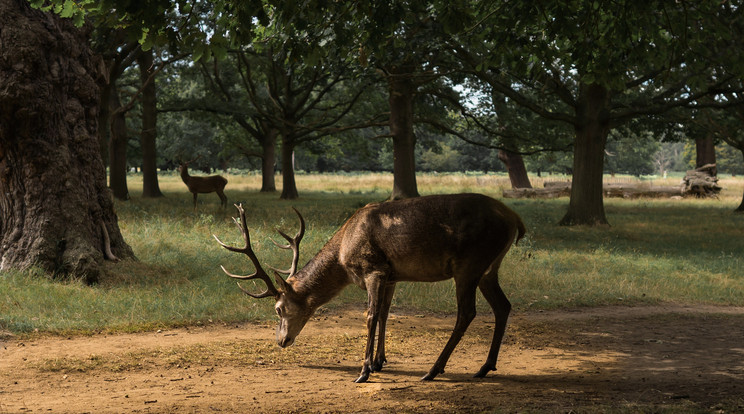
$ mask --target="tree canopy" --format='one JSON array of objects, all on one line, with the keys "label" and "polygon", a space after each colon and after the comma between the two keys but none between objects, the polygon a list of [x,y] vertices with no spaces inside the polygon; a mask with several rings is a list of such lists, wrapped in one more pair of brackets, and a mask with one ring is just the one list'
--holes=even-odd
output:
[{"label": "tree canopy", "polygon": [[[526,154],[544,151],[573,151],[570,170],[573,174],[571,201],[562,224],[606,224],[600,183],[604,172],[618,170],[613,153],[647,153],[658,148],[659,136],[636,128],[635,120],[664,116],[671,111],[689,111],[738,105],[743,64],[737,49],[743,26],[740,2],[595,1],[563,0],[551,2],[406,1],[336,2],[310,0],[301,4],[283,0],[241,3],[155,0],[135,3],[111,0],[103,2],[59,0],[53,3],[34,1],[81,22],[84,15],[96,25],[122,27],[145,48],[158,45],[191,53],[194,62],[212,60],[241,65],[244,71],[231,87],[243,83],[248,94],[244,122],[263,113],[263,124],[254,119],[247,131],[256,138],[268,136],[290,137],[280,147],[295,147],[311,138],[297,138],[298,131],[315,137],[319,134],[291,117],[278,121],[277,114],[292,115],[278,104],[289,102],[287,92],[300,93],[308,85],[293,84],[280,99],[278,86],[305,73],[311,79],[333,79],[341,74],[350,80],[375,71],[379,76],[376,91],[387,89],[389,133],[380,133],[381,119],[375,124],[378,132],[366,135],[387,135],[393,140],[394,195],[415,196],[416,145],[422,146],[423,124],[440,131],[433,136],[453,135],[469,143]],[[340,96],[354,96],[359,84],[331,84],[337,91],[324,97],[310,92],[323,109],[339,103]],[[439,153],[461,147],[450,143],[433,145],[434,152],[425,152],[428,165],[446,165]],[[617,149],[619,135],[637,137],[629,147]],[[650,171],[652,165],[638,166],[633,171]],[[286,126],[300,127],[289,134]],[[337,127],[328,121],[327,132]],[[258,63],[260,57],[272,65]],[[436,115],[437,107],[447,113]]]}]

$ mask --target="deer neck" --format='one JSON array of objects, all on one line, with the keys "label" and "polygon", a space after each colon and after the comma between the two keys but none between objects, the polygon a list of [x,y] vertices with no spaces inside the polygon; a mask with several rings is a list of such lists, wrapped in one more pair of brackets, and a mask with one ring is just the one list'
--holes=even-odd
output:
[{"label": "deer neck", "polygon": [[180,171],[180,175],[185,184],[189,182],[190,177],[187,166],[183,166]]},{"label": "deer neck", "polygon": [[297,295],[304,298],[307,304],[314,309],[328,302],[340,293],[350,282],[348,275],[344,268],[340,264],[338,260],[338,248],[333,238],[323,249],[300,270],[292,278],[288,279]]}]

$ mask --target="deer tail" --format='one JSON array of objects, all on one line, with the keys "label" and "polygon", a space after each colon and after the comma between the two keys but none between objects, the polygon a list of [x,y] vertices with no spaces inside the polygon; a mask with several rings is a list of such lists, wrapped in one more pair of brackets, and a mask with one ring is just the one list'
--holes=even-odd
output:
[{"label": "deer tail", "polygon": [[524,224],[520,216],[515,214],[517,230],[517,234],[516,239],[514,243],[515,245],[522,239],[526,232],[526,229]]}]

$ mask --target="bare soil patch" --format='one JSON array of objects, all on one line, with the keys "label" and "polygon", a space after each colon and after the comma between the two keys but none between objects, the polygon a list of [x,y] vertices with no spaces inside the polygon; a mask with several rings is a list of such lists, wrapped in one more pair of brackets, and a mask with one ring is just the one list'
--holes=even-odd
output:
[{"label": "bare soil patch", "polygon": [[25,341],[0,332],[0,412],[114,412],[118,413],[179,412],[524,412],[596,412],[608,410],[657,411],[661,409],[721,412],[744,412],[744,308],[718,307],[685,307],[672,305],[653,307],[616,307],[554,312],[516,313],[511,317],[497,371],[484,379],[471,378],[485,359],[493,327],[492,315],[478,316],[453,355],[445,373],[432,382],[420,381],[440,352],[454,324],[454,316],[418,315],[399,311],[391,316],[388,343],[388,365],[364,384],[353,384],[360,370],[365,338],[363,314],[360,308],[326,311],[310,322],[293,346],[282,351],[274,343],[273,326],[252,324],[190,328],[147,333],[62,338],[49,336]]}]

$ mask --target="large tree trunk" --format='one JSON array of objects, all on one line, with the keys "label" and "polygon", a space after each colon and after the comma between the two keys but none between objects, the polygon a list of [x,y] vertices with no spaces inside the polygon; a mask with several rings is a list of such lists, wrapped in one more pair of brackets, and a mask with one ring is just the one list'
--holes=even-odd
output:
[{"label": "large tree trunk", "polygon": [[111,118],[110,110],[111,94],[115,92],[115,86],[109,83],[106,83],[100,87],[100,102],[98,116],[98,135],[100,151],[104,166],[108,166],[110,161],[109,159],[111,132],[110,134],[111,127],[110,126]]},{"label": "large tree trunk", "polygon": [[696,151],[696,163],[695,168],[699,168],[711,164],[716,164],[716,160],[715,147],[713,138],[712,134],[708,133],[706,137],[695,139]]},{"label": "large tree trunk", "polygon": [[129,195],[127,181],[127,148],[129,138],[127,134],[126,117],[125,112],[122,111],[121,104],[115,85],[110,96],[110,110],[111,114],[110,124],[109,159],[109,185],[113,196],[120,200],[129,200]]},{"label": "large tree trunk", "polygon": [[413,128],[414,115],[413,102],[416,88],[412,78],[412,69],[408,66],[393,67],[388,75],[390,121],[390,131],[393,141],[393,162],[394,174],[393,191],[390,199],[399,199],[419,196],[416,179],[415,156],[415,149],[416,139]]},{"label": "large tree trunk", "polygon": [[499,150],[498,154],[498,158],[503,162],[507,169],[512,188],[514,189],[523,188],[532,188],[522,156],[520,154],[505,150]]},{"label": "large tree trunk", "polygon": [[609,130],[609,92],[603,87],[596,85],[582,85],[577,110],[577,116],[578,120],[574,145],[573,175],[571,193],[568,211],[561,221],[560,225],[604,225],[608,224],[605,214],[603,202],[603,171],[605,146]]},{"label": "large tree trunk", "polygon": [[277,130],[273,128],[266,128],[266,135],[261,142],[262,150],[262,186],[260,192],[276,192],[275,175],[275,153]]},{"label": "large tree trunk", "polygon": [[87,46],[87,38],[69,22],[31,8],[26,0],[0,0],[0,133],[0,270],[37,267],[56,275],[69,275],[94,283],[102,272],[106,240],[110,240],[110,250],[119,258],[133,258],[132,250],[124,241],[119,230],[111,196],[106,186],[106,178],[97,136],[97,123],[99,91],[96,81],[98,65]]},{"label": "large tree trunk", "polygon": [[[743,194],[741,203],[735,210],[735,212],[740,212],[744,213],[744,194]],[[744,156],[744,145],[742,145],[739,149],[741,150],[743,158]]]},{"label": "large tree trunk", "polygon": [[140,79],[143,86],[141,98],[142,112],[142,120],[141,141],[142,157],[143,189],[142,196],[152,198],[164,196],[159,188],[157,169],[157,153],[156,149],[157,125],[157,103],[155,81],[153,73],[153,53],[151,49],[147,51],[142,51],[138,54],[137,61],[140,71]]},{"label": "large tree trunk", "polygon": [[280,199],[292,200],[298,198],[299,196],[296,185],[294,170],[294,146],[292,138],[284,134],[282,136],[282,177],[283,187]]}]

